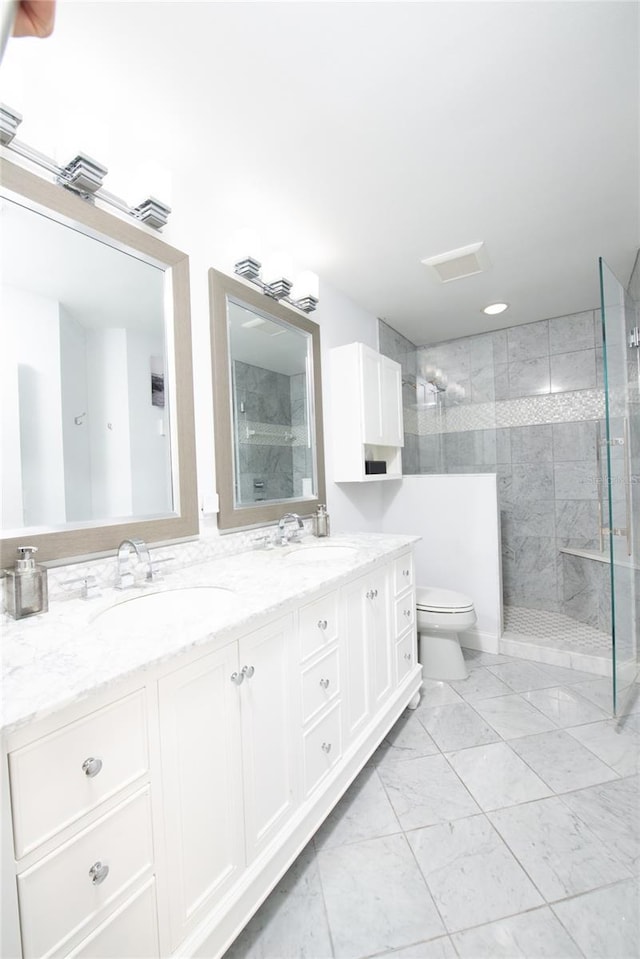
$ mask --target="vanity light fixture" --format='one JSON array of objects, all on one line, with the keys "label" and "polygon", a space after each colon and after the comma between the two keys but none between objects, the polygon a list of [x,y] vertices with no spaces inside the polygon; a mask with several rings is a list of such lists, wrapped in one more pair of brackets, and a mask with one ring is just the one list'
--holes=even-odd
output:
[{"label": "vanity light fixture", "polygon": [[292,271],[291,259],[286,253],[278,252],[265,257],[264,264],[259,260],[256,251],[259,241],[254,231],[244,230],[238,232],[236,239],[237,252],[234,265],[234,273],[254,284],[265,294],[276,300],[285,302],[308,314],[315,310],[319,301],[318,294],[319,280],[317,274],[310,271],[303,271],[293,282],[290,278]]},{"label": "vanity light fixture", "polygon": [[483,308],[482,312],[488,315],[496,315],[501,313],[507,310],[510,304],[500,302],[488,305],[484,308]]},{"label": "vanity light fixture", "polygon": [[149,197],[133,209],[123,200],[103,188],[103,181],[108,171],[106,167],[84,153],[78,153],[66,166],[60,167],[55,161],[19,140],[15,136],[22,119],[21,114],[4,104],[0,104],[0,144],[10,150],[53,175],[58,184],[72,191],[89,202],[94,202],[96,197],[103,202],[157,230],[165,226],[171,209],[153,197]]}]

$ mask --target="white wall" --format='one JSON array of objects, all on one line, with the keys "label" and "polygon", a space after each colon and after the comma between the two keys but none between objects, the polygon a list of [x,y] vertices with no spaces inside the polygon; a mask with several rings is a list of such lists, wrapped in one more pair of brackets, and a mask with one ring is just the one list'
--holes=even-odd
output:
[{"label": "white wall", "polygon": [[64,457],[65,501],[67,522],[88,520],[92,515],[91,465],[89,435],[87,376],[86,361],[86,330],[61,307],[60,312],[60,379],[62,410],[62,438]]},{"label": "white wall", "polygon": [[423,537],[416,547],[416,581],[418,586],[432,586],[455,590],[468,595],[473,600],[478,620],[475,628],[461,635],[463,645],[498,653],[502,627],[502,602],[499,517],[496,480],[495,474],[406,475],[401,483],[388,484],[384,491],[385,510],[382,525],[383,531],[414,534]]}]

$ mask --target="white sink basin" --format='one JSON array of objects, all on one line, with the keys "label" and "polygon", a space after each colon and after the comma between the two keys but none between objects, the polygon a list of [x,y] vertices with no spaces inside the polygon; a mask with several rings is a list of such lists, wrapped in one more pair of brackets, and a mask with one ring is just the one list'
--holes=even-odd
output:
[{"label": "white sink basin", "polygon": [[234,592],[223,587],[207,586],[194,586],[147,593],[122,601],[98,614],[94,620],[96,626],[114,628],[138,628],[146,625],[153,626],[158,624],[164,627],[179,626],[201,621],[206,623],[206,619],[236,607],[238,601]]},{"label": "white sink basin", "polygon": [[306,564],[329,563],[339,561],[346,561],[352,559],[358,551],[356,547],[346,545],[332,544],[322,545],[302,546],[286,555],[287,562]]}]

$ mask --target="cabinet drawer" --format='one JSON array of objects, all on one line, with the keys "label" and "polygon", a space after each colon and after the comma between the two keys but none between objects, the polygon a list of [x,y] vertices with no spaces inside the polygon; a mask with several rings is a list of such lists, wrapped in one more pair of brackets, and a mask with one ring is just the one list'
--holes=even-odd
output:
[{"label": "cabinet drawer", "polygon": [[413,590],[404,596],[395,600],[394,608],[395,610],[394,617],[395,635],[398,637],[409,627],[415,628],[415,598]]},{"label": "cabinet drawer", "polygon": [[416,663],[416,639],[413,631],[404,636],[396,645],[396,658],[397,682],[400,683],[404,678],[414,667]]},{"label": "cabinet drawer", "polygon": [[315,715],[328,703],[334,700],[339,695],[339,672],[338,649],[333,649],[330,653],[304,671],[302,679],[303,723],[305,723]]},{"label": "cabinet drawer", "polygon": [[144,690],[140,690],[9,754],[9,764],[16,858],[20,858],[61,829],[70,824],[143,774],[148,768],[146,720]]},{"label": "cabinet drawer", "polygon": [[406,554],[394,560],[394,591],[397,596],[407,588],[414,585],[414,573],[413,558],[412,554]]},{"label": "cabinet drawer", "polygon": [[149,788],[134,796],[20,875],[17,880],[24,958],[42,957],[60,949],[69,938],[104,917],[109,905],[152,866],[152,833]]},{"label": "cabinet drawer", "polygon": [[338,631],[337,600],[337,593],[334,592],[317,600],[301,609],[299,613],[300,652],[302,661],[306,660],[307,658],[337,639]]},{"label": "cabinet drawer", "polygon": [[113,913],[109,917],[93,934],[82,941],[78,947],[68,954],[67,959],[112,959],[125,956],[129,959],[153,959],[159,955],[159,949],[155,889],[155,879],[151,881]]},{"label": "cabinet drawer", "polygon": [[309,794],[329,771],[341,759],[341,721],[340,706],[339,704],[304,735],[304,782],[305,796]]}]

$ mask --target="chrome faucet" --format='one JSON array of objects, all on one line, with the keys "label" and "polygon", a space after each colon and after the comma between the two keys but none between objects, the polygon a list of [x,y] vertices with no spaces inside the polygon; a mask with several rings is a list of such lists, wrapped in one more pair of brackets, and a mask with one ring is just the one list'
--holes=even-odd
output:
[{"label": "chrome faucet", "polygon": [[143,540],[136,538],[122,540],[118,548],[117,557],[118,578],[115,585],[118,590],[135,586],[134,575],[130,568],[130,556],[133,551],[140,561],[146,563],[146,571],[145,582],[152,582],[154,571],[148,546]]},{"label": "chrome faucet", "polygon": [[[304,530],[304,523],[300,516],[296,513],[289,512],[282,516],[278,523],[278,530],[279,542],[282,547],[286,545],[291,541],[298,540],[301,530]],[[286,526],[286,521],[293,518],[297,523],[297,528],[290,534],[287,533]]]}]

